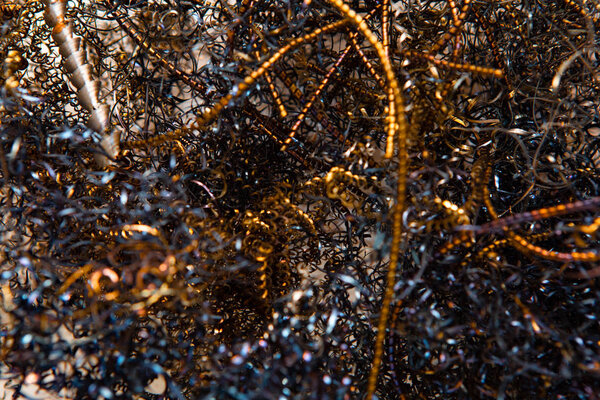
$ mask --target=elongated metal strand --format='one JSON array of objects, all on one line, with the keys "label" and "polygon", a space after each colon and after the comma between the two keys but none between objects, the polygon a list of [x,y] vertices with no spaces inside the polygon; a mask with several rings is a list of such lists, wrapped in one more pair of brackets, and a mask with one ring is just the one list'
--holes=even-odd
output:
[{"label": "elongated metal strand", "polygon": [[[58,46],[70,82],[75,87],[78,100],[83,107],[90,112],[90,117],[87,123],[88,128],[103,135],[101,146],[109,156],[114,157],[118,154],[119,142],[115,137],[106,133],[108,126],[108,115],[106,107],[98,101],[99,82],[92,78],[90,65],[85,61],[85,57],[80,45],[80,38],[74,36],[71,26],[65,18],[66,6],[66,0],[44,0],[46,7],[44,15],[46,23],[52,30],[52,38]],[[101,166],[107,166],[108,160],[104,155],[97,155],[96,160]]]}]

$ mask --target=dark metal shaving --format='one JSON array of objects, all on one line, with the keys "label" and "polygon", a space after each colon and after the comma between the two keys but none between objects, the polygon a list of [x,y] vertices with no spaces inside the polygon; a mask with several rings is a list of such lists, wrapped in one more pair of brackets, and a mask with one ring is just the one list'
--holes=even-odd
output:
[{"label": "dark metal shaving", "polygon": [[[62,1],[13,1],[0,4],[0,240],[0,375],[7,398],[27,397],[31,391],[74,399],[356,399],[375,394],[378,399],[524,399],[595,399],[600,391],[599,263],[600,9],[597,0],[523,1],[348,1],[386,50],[400,87],[408,126],[408,157],[395,147],[392,158],[385,158],[391,87],[378,53],[332,1],[197,0],[140,2],[114,0],[68,1],[63,20],[44,23],[44,10]],[[98,82],[97,99],[86,103],[74,84],[76,74],[89,67],[88,83]],[[402,212],[401,247],[392,244],[394,212]],[[387,282],[391,251],[400,251],[395,282]],[[108,112],[106,131],[89,122],[90,112]],[[400,176],[407,176],[407,201],[398,202],[395,188]],[[61,24],[69,24],[73,41],[56,43]],[[69,46],[79,46],[77,65],[68,65]],[[377,339],[379,318],[386,328]]]}]

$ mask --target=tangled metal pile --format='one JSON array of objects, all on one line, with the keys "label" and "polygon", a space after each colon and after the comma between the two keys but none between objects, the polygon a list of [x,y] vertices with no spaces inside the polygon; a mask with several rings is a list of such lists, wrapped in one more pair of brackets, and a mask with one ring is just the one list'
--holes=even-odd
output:
[{"label": "tangled metal pile", "polygon": [[180,0],[145,1],[109,0],[15,0],[0,4],[0,172],[1,176],[0,373],[17,398],[27,385],[71,399],[416,399],[531,398],[592,399],[600,392],[600,211],[600,3],[596,0],[347,0]]}]

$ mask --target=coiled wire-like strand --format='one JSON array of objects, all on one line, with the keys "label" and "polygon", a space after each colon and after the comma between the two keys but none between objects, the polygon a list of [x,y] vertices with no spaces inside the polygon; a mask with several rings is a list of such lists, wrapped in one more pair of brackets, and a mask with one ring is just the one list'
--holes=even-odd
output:
[{"label": "coiled wire-like strand", "polygon": [[[52,37],[57,45],[70,81],[75,87],[78,100],[83,107],[91,113],[87,123],[87,128],[104,135],[101,142],[102,149],[111,157],[115,157],[118,152],[118,141],[113,135],[105,134],[108,127],[109,119],[107,109],[100,103],[98,96],[100,83],[93,79],[90,66],[85,60],[85,56],[80,45],[80,38],[74,36],[71,26],[65,18],[66,0],[44,0],[46,7],[44,15],[46,24],[52,29]],[[97,155],[96,160],[102,167],[108,163],[105,155]]]}]

